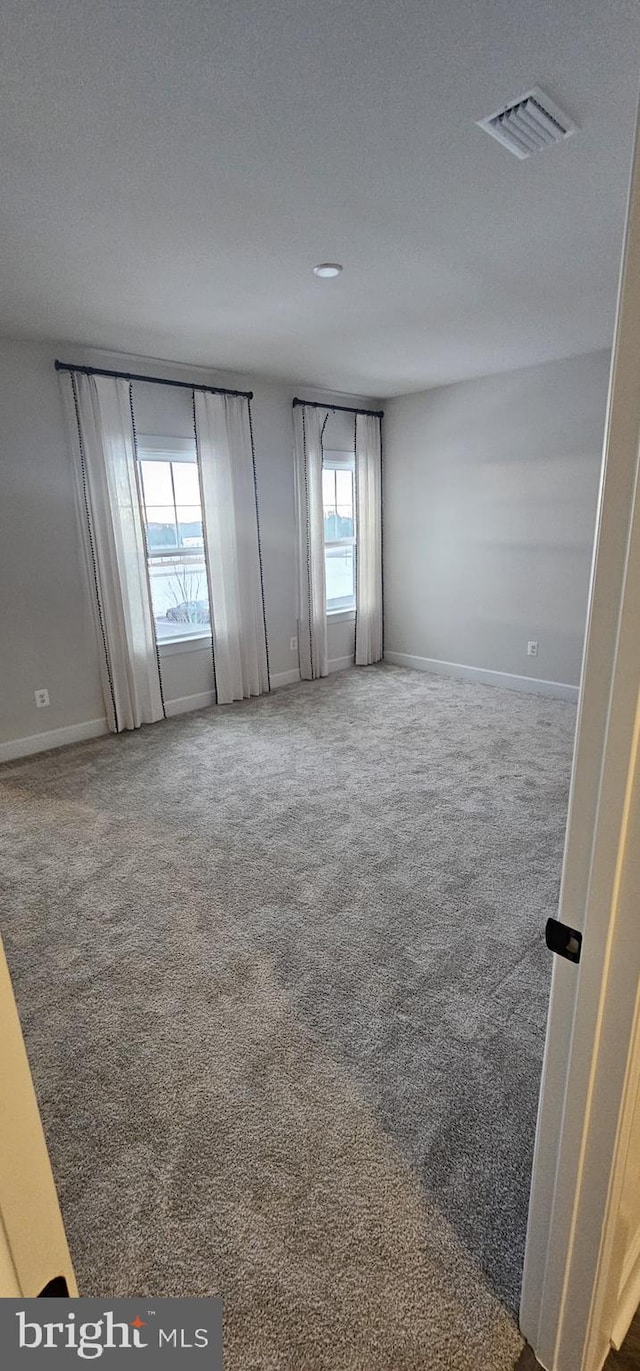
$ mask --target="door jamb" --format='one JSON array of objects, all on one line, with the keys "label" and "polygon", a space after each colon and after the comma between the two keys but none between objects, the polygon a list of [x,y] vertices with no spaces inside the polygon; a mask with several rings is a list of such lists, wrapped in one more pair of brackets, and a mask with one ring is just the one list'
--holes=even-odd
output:
[{"label": "door jamb", "polygon": [[640,142],[636,136],[609,392],[598,519],[559,912],[560,919],[584,933],[580,968],[559,960],[554,967],[533,1170],[520,1320],[523,1333],[547,1371],[596,1371],[608,1349],[606,1281],[608,1276],[606,1253],[612,1209],[640,968],[640,939],[625,940],[631,911],[622,897],[625,849],[634,804],[640,800],[634,749],[638,746],[638,689],[640,682],[640,494]]}]

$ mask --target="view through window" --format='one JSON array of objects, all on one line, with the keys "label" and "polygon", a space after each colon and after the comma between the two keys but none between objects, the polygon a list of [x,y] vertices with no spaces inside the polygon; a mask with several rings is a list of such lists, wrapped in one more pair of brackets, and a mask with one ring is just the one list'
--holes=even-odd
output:
[{"label": "view through window", "polygon": [[354,458],[352,454],[324,452],[323,457],[323,495],[326,591],[327,610],[354,609],[356,602],[356,569],[355,484]]},{"label": "view through window", "polygon": [[143,511],[146,526],[147,554],[151,595],[157,640],[206,635],[211,631],[199,481],[194,440],[138,438],[138,454]]}]

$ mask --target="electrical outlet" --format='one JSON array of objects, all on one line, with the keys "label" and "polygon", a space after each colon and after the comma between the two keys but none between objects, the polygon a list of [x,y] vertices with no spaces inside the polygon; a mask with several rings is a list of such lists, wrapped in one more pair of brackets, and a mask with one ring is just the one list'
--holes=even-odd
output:
[{"label": "electrical outlet", "polygon": [[538,641],[532,640],[534,641],[528,641],[527,648],[527,655],[534,657],[538,656]]},{"label": "electrical outlet", "polygon": [[290,636],[290,651],[293,652],[297,651],[298,647],[298,641],[297,636]]},{"label": "electrical outlet", "polygon": [[36,705],[38,708],[50,706],[49,694],[47,689],[39,689],[34,692]]}]

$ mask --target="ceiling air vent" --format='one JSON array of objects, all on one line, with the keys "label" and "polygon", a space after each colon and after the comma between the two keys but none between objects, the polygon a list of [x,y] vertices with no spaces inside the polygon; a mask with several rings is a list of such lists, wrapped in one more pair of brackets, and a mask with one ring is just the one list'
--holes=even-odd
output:
[{"label": "ceiling air vent", "polygon": [[500,142],[521,160],[566,138],[576,131],[576,126],[549,98],[541,89],[535,87],[518,100],[509,104],[488,118],[478,121],[478,125]]}]

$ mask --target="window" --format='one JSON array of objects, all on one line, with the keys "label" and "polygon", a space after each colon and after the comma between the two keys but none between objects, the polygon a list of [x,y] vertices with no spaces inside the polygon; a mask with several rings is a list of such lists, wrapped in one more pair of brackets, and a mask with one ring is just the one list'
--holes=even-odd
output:
[{"label": "window", "polygon": [[203,533],[199,479],[194,440],[157,438],[139,436],[138,455],[142,504],[145,524],[150,587],[157,641],[208,635],[210,631],[210,616]]},{"label": "window", "polygon": [[345,452],[324,452],[323,457],[323,497],[327,612],[356,608],[356,539],[355,516],[355,464],[353,454]]}]

